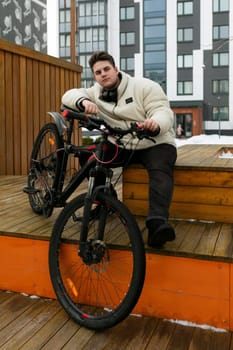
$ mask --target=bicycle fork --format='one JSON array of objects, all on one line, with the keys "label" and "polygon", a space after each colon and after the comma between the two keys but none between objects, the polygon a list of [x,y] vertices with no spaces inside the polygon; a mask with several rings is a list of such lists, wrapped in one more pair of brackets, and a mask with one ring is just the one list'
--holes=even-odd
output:
[{"label": "bicycle fork", "polygon": [[[88,185],[88,191],[85,199],[84,206],[82,223],[81,227],[80,240],[79,251],[78,253],[85,263],[89,265],[98,264],[104,257],[107,250],[106,244],[104,242],[104,234],[108,213],[108,209],[105,202],[103,206],[102,204],[98,202],[98,192],[106,192],[110,193],[111,178],[113,173],[111,169],[104,168],[104,172],[106,176],[105,181],[105,185],[95,187],[95,178],[99,172],[98,165],[96,168],[91,170]],[[95,228],[95,238],[88,238],[88,232],[90,228],[92,220],[94,227],[94,222],[98,222]],[[93,203],[97,206],[93,209]]]}]

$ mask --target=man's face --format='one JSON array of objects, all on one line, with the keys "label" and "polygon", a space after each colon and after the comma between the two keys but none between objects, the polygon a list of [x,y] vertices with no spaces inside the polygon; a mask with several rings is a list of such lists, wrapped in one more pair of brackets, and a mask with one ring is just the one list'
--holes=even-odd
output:
[{"label": "man's face", "polygon": [[117,67],[113,67],[110,62],[106,60],[107,61],[98,61],[94,64],[92,69],[93,69],[94,78],[103,88],[110,89],[116,86],[118,82],[119,78],[118,75],[118,71]]}]

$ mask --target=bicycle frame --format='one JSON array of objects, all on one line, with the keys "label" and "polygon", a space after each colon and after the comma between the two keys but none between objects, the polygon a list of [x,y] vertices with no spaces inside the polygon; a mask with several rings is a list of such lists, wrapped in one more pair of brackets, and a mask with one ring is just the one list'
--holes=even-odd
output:
[{"label": "bicycle frame", "polygon": [[[107,140],[107,136],[104,133],[103,138],[100,142],[95,148],[95,153],[99,153],[98,154],[99,163],[95,157],[90,157],[87,163],[82,167],[78,170],[77,174],[72,177],[67,186],[63,189],[68,159],[70,154],[77,154],[83,150],[93,150],[93,146],[76,146],[72,145],[71,140],[74,128],[74,119],[69,120],[69,127],[65,124],[64,120],[59,113],[53,112],[48,113],[53,117],[58,129],[60,135],[63,139],[64,130],[66,128],[67,140],[63,140],[65,147],[63,154],[62,164],[59,175],[54,181],[54,185],[52,189],[53,196],[51,205],[54,209],[54,207],[63,207],[66,201],[85,179],[89,176],[89,182],[87,190],[89,195],[90,195],[93,189],[94,183],[94,179],[97,173],[100,172],[104,173],[106,177],[106,182],[105,187],[110,187],[111,180],[112,174],[112,170],[105,167],[100,164],[105,152],[104,150],[104,146]],[[90,170],[95,168],[95,170]]]}]

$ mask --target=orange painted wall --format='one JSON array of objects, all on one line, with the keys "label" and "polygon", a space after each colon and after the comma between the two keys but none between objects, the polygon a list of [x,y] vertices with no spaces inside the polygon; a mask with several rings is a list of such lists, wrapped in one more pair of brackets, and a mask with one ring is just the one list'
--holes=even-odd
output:
[{"label": "orange painted wall", "polygon": [[[233,283],[232,268],[232,264],[223,262],[206,261],[193,259],[160,255],[151,253],[147,253],[147,270],[145,283],[142,295],[134,311],[136,313],[149,316],[191,321],[196,323],[209,325],[221,328],[233,330],[232,295]],[[48,268],[48,241],[36,240],[6,236],[0,236],[0,289],[33,294],[41,296],[55,298],[50,280]]]}]

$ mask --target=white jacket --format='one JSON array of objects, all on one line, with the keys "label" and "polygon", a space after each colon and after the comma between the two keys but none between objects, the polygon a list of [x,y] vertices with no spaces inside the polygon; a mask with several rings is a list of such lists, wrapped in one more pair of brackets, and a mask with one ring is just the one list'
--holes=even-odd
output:
[{"label": "white jacket", "polygon": [[175,146],[175,135],[173,127],[174,123],[174,116],[166,96],[159,84],[148,79],[131,77],[123,72],[120,72],[122,78],[117,90],[117,105],[113,102],[106,102],[100,99],[102,88],[97,82],[91,88],[75,88],[67,91],[62,98],[62,103],[68,107],[78,110],[77,102],[84,97],[97,104],[99,111],[99,116],[102,118],[113,127],[128,128],[131,122],[142,122],[147,118],[152,118],[160,125],[160,133],[155,137],[156,143],[146,139],[141,140],[138,145],[138,139],[128,135],[122,139],[127,149],[133,149],[137,144],[137,149],[141,149],[146,148],[163,143],[171,144]]}]

